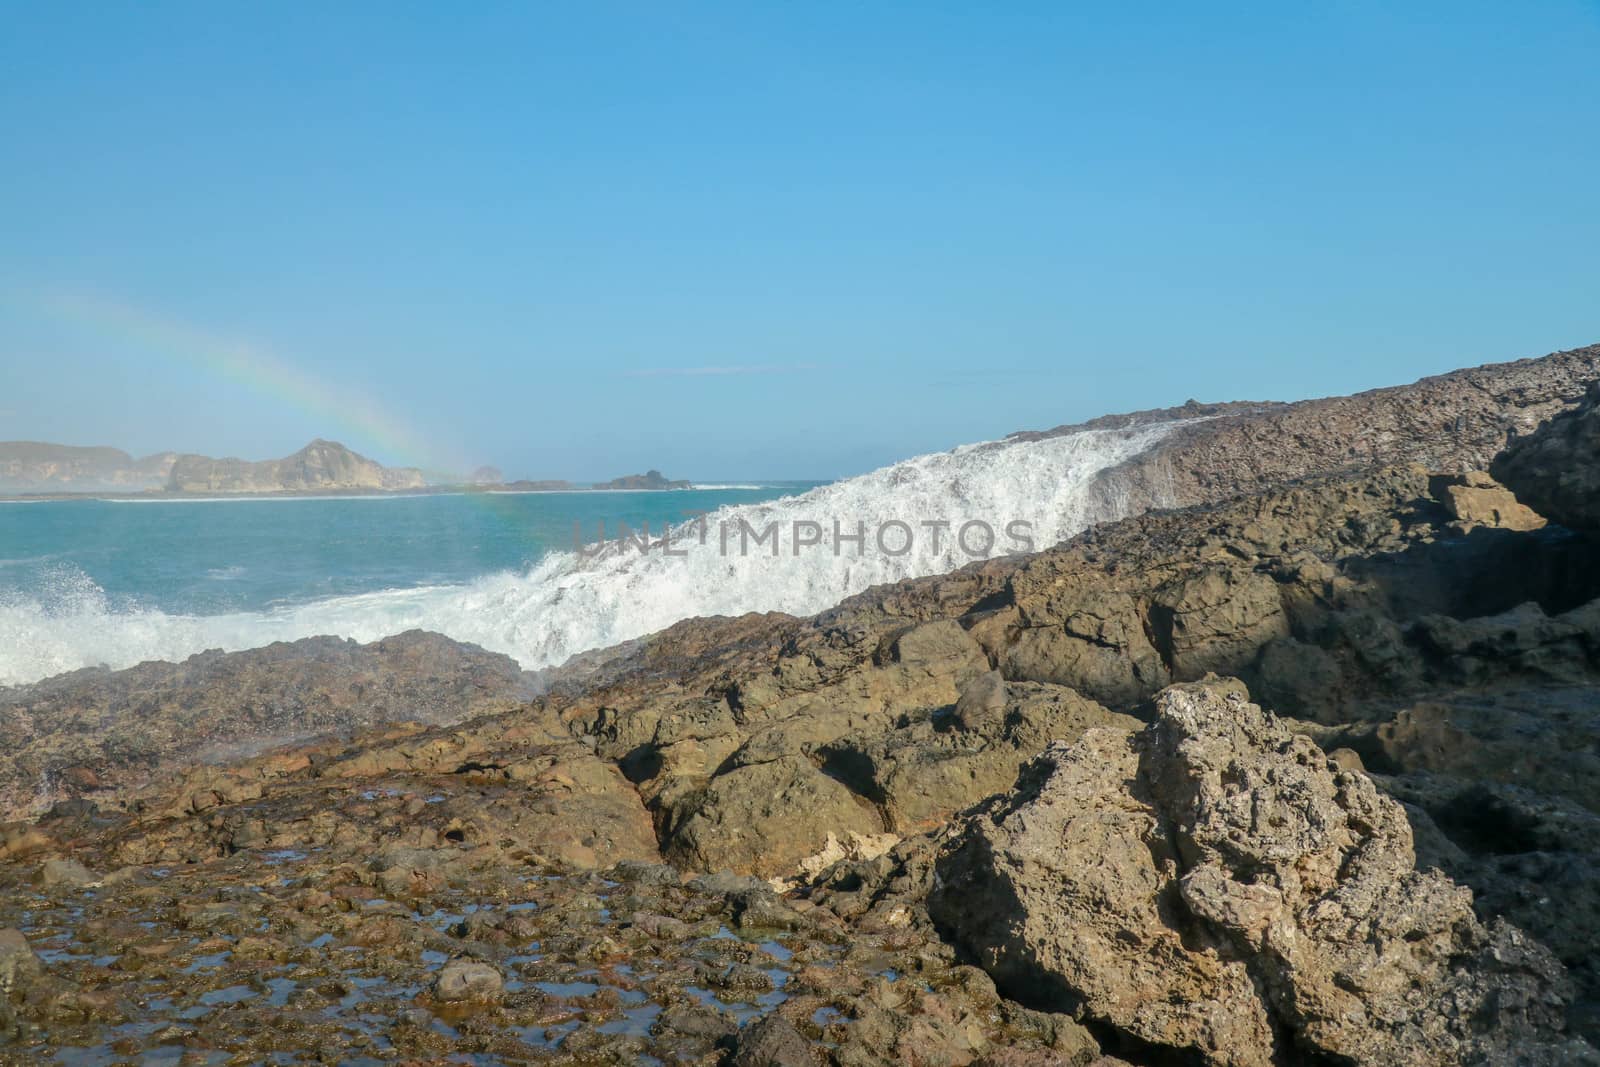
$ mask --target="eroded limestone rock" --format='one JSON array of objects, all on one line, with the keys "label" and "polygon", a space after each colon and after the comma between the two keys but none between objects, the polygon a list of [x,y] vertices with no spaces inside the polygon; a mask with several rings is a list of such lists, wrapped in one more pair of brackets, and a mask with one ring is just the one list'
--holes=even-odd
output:
[{"label": "eroded limestone rock", "polygon": [[1159,720],[1137,735],[1093,729],[1075,744],[1053,746],[1024,772],[1015,790],[975,815],[947,845],[929,901],[930,914],[992,973],[1005,993],[1041,1007],[1072,1008],[1148,1044],[1184,1050],[1218,1066],[1267,1065],[1289,1055],[1316,1055],[1374,1064],[1456,1064],[1470,1061],[1570,1063],[1590,1050],[1562,1036],[1568,989],[1563,970],[1547,950],[1507,923],[1482,924],[1473,914],[1471,894],[1436,870],[1417,872],[1406,812],[1360,773],[1342,770],[1318,748],[1239,696],[1201,685],[1170,688],[1158,700]]}]

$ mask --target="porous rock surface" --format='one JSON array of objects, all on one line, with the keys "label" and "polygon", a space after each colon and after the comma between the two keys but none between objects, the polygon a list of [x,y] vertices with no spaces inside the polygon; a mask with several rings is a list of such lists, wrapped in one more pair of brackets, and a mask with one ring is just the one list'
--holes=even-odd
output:
[{"label": "porous rock surface", "polygon": [[1017,788],[972,817],[945,847],[928,904],[931,915],[995,977],[1002,991],[1035,1007],[1076,1011],[1138,1044],[1195,1053],[1208,1064],[1249,1067],[1304,1057],[1373,1064],[1567,1063],[1592,1053],[1562,1034],[1566,993],[1562,968],[1547,950],[1505,922],[1482,923],[1473,915],[1471,894],[1437,871],[1417,871],[1406,813],[1362,774],[1340,770],[1313,744],[1224,686],[1176,686],[1161,694],[1156,722],[1138,734],[1093,729],[1076,743],[1053,746],[1026,770]]},{"label": "porous rock surface", "polygon": [[39,812],[63,797],[108,795],[141,784],[165,771],[246,758],[270,747],[319,735],[347,733],[389,721],[441,724],[519,705],[537,693],[538,681],[508,657],[415,629],[363,645],[331,637],[308,638],[235,653],[202,652],[179,663],[149,662],[124,670],[84,669],[0,694],[0,818]]}]

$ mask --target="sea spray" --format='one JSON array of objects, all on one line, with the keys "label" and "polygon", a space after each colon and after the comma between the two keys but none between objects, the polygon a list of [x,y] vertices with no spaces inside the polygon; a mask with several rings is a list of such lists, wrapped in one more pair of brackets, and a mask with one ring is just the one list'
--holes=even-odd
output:
[{"label": "sea spray", "polygon": [[[1131,429],[1085,431],[1043,439],[988,442],[909,459],[873,472],[763,504],[728,506],[703,517],[706,524],[794,529],[796,523],[816,523],[822,536],[804,552],[724,553],[712,537],[704,546],[688,538],[681,553],[643,552],[611,546],[599,552],[552,551],[523,573],[496,573],[462,585],[431,586],[334,597],[272,610],[205,615],[176,614],[111,603],[85,575],[68,573],[49,593],[0,597],[0,684],[20,684],[84,666],[124,667],[149,659],[175,660],[209,648],[236,650],[326,633],[366,642],[413,628],[432,630],[509,655],[529,669],[560,663],[573,654],[642,636],[688,617],[766,611],[811,614],[872,586],[951,570],[975,559],[972,537],[963,545],[953,533],[976,522],[1001,532],[1020,522],[1040,549],[1100,521],[1120,517],[1120,506],[1089,492],[1097,474],[1145,450],[1179,424],[1163,423]],[[833,544],[836,519],[851,529],[945,524],[948,531],[936,546],[925,536],[914,551],[894,553]],[[1000,535],[992,546],[993,555],[1015,550],[1017,542]]]}]

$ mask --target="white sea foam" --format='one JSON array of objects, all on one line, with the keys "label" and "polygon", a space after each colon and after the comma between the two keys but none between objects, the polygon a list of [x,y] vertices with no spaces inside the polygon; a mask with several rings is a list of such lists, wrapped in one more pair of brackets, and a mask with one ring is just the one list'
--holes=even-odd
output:
[{"label": "white sea foam", "polygon": [[[996,532],[995,554],[1017,548],[1004,531],[1013,520],[1029,522],[1036,547],[1045,548],[1096,521],[1118,517],[1119,504],[1093,503],[1086,490],[1097,473],[1144,450],[1172,429],[1171,423],[1126,430],[1084,432],[1041,440],[990,442],[914,458],[860,476],[764,504],[729,506],[708,515],[706,544],[686,535],[674,542],[682,557],[610,547],[598,553],[552,552],[525,573],[491,575],[465,585],[429,587],[344,596],[271,611],[204,616],[175,615],[110,604],[102,591],[81,574],[63,578],[46,596],[0,598],[0,684],[19,684],[88,665],[123,667],[148,659],[175,660],[208,648],[241,649],[322,633],[369,641],[418,626],[509,654],[529,669],[559,663],[572,654],[644,635],[687,617],[774,610],[800,614],[815,613],[875,584],[951,570],[974,558],[954,544],[954,532],[969,520],[983,520]],[[742,520],[757,530],[776,522],[782,537],[782,553],[774,558],[766,544],[739,555],[737,532],[723,555],[717,529]],[[874,530],[893,519],[908,524],[918,540],[911,553],[889,557],[874,545]],[[823,529],[823,542],[795,554],[789,538],[795,521],[816,521]],[[832,550],[834,520],[848,533],[865,523],[869,538],[861,555],[849,543]],[[928,521],[948,521],[939,552],[931,551]],[[898,549],[904,533],[892,530],[887,544]]]}]

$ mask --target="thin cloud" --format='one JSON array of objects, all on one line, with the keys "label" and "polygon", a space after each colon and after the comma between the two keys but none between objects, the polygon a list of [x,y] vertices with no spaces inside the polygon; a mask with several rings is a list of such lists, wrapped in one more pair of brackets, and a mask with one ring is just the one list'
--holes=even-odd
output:
[{"label": "thin cloud", "polygon": [[783,374],[813,371],[820,369],[819,364],[809,363],[792,364],[736,365],[677,368],[646,368],[620,372],[620,377],[637,378],[726,376]]}]

